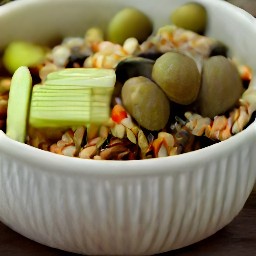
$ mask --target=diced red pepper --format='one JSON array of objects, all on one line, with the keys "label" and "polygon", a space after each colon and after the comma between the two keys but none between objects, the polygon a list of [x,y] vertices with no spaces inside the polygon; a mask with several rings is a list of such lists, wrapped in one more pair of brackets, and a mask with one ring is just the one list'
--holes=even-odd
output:
[{"label": "diced red pepper", "polygon": [[111,117],[114,122],[119,123],[125,118],[127,118],[127,113],[126,111],[121,105],[117,104],[113,107],[111,114]]}]

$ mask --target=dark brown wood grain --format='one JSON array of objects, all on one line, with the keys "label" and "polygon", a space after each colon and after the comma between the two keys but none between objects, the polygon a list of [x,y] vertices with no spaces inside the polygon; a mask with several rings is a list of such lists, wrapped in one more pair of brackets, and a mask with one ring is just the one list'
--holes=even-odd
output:
[{"label": "dark brown wood grain", "polygon": [[[237,256],[251,256],[256,255],[256,192],[253,192],[247,201],[243,209],[237,217],[227,226],[212,236],[196,244],[168,253],[168,255],[179,256],[188,256],[192,255],[199,256],[224,256],[228,255]],[[8,228],[4,224],[0,223],[0,255],[7,256],[62,256],[75,256],[76,254],[66,252],[41,245],[22,236]],[[167,255],[166,252],[165,254],[161,254],[161,256]]]}]

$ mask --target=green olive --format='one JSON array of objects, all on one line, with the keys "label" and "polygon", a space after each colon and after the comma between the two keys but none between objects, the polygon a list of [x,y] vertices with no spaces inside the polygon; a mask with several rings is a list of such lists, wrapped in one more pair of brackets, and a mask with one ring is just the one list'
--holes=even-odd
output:
[{"label": "green olive", "polygon": [[141,126],[151,131],[163,129],[166,125],[168,121],[170,114],[170,103],[168,99],[164,93],[154,82],[147,78],[142,76],[141,76],[128,79],[123,86],[121,94],[124,106],[131,115],[138,123]]},{"label": "green olive", "polygon": [[183,5],[176,9],[171,15],[171,19],[172,23],[179,27],[193,31],[197,33],[203,33],[205,30],[207,23],[207,13],[205,7],[198,3],[192,3],[192,2]]},{"label": "green olive", "polygon": [[152,76],[153,80],[159,85],[166,94],[170,100],[176,103],[184,105],[188,105],[195,101],[197,97],[200,87],[200,74],[195,61],[191,58],[181,53],[175,52],[167,52],[157,59],[153,67]]},{"label": "green olive", "polygon": [[146,40],[151,33],[152,33],[153,27],[151,20],[143,13],[140,11],[134,8],[125,8],[117,13],[111,20],[108,26],[107,31],[107,39],[115,43],[123,44],[124,41],[128,38],[133,37],[137,38],[137,39],[140,43]]},{"label": "green olive", "polygon": [[230,60],[223,56],[215,56],[208,59],[204,62],[202,73],[202,82],[200,91],[198,97],[197,103],[199,107],[199,111],[201,115],[206,116],[212,118],[217,115],[223,114],[234,106],[240,97],[243,92],[243,88],[242,81],[240,77],[239,73],[236,67]]},{"label": "green olive", "polygon": [[8,45],[4,52],[3,58],[3,62],[5,66],[5,67],[11,74],[15,72],[20,66],[26,66],[30,67],[34,65],[36,65],[43,61],[46,55],[46,49],[41,46],[29,42],[21,41],[14,41]]}]

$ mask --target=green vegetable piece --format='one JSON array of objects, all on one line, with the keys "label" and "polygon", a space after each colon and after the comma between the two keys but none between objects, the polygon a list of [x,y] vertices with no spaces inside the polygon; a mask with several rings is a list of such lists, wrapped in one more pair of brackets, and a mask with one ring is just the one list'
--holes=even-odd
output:
[{"label": "green vegetable piece", "polygon": [[176,9],[171,15],[171,20],[173,24],[179,27],[193,31],[197,33],[202,33],[205,31],[207,23],[207,12],[205,8],[201,4],[192,2],[183,5]]},{"label": "green vegetable piece", "polygon": [[134,8],[124,8],[115,15],[109,23],[107,31],[107,39],[115,43],[123,44],[126,39],[131,37],[135,37],[140,43],[146,40],[148,36],[152,33],[153,27],[151,20],[143,13],[140,11]]},{"label": "green vegetable piece", "polygon": [[17,68],[12,78],[9,95],[9,98],[7,112],[7,120],[6,133],[10,138],[20,142],[25,142],[26,137],[27,123],[30,101],[32,86],[32,80],[30,72],[28,68],[24,66]]},{"label": "green vegetable piece", "polygon": [[242,82],[237,68],[232,61],[227,58],[223,56],[214,56],[204,61],[202,75],[201,86],[196,104],[198,105],[198,112],[202,115],[208,117],[213,118],[218,115],[223,114],[230,109],[235,106],[244,91]]},{"label": "green vegetable piece", "polygon": [[123,86],[121,94],[123,103],[125,107],[132,117],[137,121],[139,125],[147,129],[152,131],[161,129],[165,127],[168,121],[170,114],[170,103],[167,97],[163,91],[153,82],[149,79],[143,76],[139,76],[128,79]]},{"label": "green vegetable piece", "polygon": [[26,66],[30,67],[39,63],[43,61],[46,55],[46,49],[41,46],[31,43],[23,41],[14,41],[8,45],[4,52],[3,58],[3,62],[6,69],[12,74],[21,66]]},{"label": "green vegetable piece", "polygon": [[73,68],[54,72],[49,74],[47,77],[44,85],[35,85],[33,89],[31,102],[30,117],[29,122],[31,126],[39,128],[40,127],[67,127],[80,125],[84,125],[88,123],[101,123],[109,119],[110,113],[110,103],[116,79],[114,70],[108,69],[84,68]]},{"label": "green vegetable piece", "polygon": [[[112,88],[113,83],[115,83],[115,76],[113,76],[114,71],[109,69],[87,68],[87,69],[81,68],[69,68],[54,72],[53,72],[48,75],[44,85],[49,85],[53,88],[59,88],[63,87],[66,88],[71,85],[72,89],[83,87],[94,88],[92,89],[100,88],[100,91],[102,91],[102,88]],[[102,83],[102,79],[104,79],[104,83]]]},{"label": "green vegetable piece", "polygon": [[200,87],[200,74],[195,61],[191,58],[181,53],[175,52],[167,52],[157,59],[153,67],[152,76],[153,80],[159,85],[166,94],[171,101],[184,105],[188,105],[195,101],[198,95]]}]

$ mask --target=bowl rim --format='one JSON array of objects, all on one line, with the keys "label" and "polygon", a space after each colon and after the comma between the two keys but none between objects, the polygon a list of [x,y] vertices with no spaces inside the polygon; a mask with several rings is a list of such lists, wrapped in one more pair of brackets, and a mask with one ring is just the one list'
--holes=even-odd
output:
[{"label": "bowl rim", "polygon": [[[26,144],[20,143],[9,138],[7,136],[3,131],[0,131],[0,154],[2,152],[11,157],[15,157],[20,162],[25,162],[38,167],[42,170],[49,172],[83,175],[120,176],[130,176],[153,175],[176,173],[192,171],[191,167],[198,168],[202,167],[206,163],[210,161],[214,158],[219,159],[231,152],[232,152],[238,147],[255,139],[256,140],[255,131],[256,133],[256,122],[254,121],[248,128],[226,140],[196,151],[186,153],[174,156],[159,158],[140,160],[119,161],[115,160],[102,160],[82,159],[60,155],[38,149]],[[36,4],[37,0],[16,0],[1,7],[0,15],[6,15],[14,9],[17,9],[22,6],[23,7],[27,4]],[[223,0],[220,0],[215,2],[217,3],[227,5],[234,10],[236,9],[236,13],[254,25],[256,25],[256,19],[246,11]],[[196,0],[199,2],[208,2],[213,5],[213,0]],[[45,0],[45,3],[52,1],[50,0]],[[184,168],[184,165],[189,165],[189,167]],[[158,168],[160,164],[162,168]]]}]

